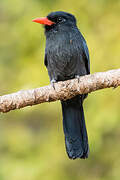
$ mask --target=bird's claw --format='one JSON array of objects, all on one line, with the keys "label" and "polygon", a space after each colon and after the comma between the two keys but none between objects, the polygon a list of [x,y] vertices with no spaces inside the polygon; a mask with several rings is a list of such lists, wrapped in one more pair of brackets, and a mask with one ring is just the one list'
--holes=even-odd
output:
[{"label": "bird's claw", "polygon": [[78,84],[80,80],[79,81],[80,76],[79,75],[75,75],[75,78],[78,79]]},{"label": "bird's claw", "polygon": [[51,85],[54,89],[55,91],[55,85],[56,81],[57,80],[53,79],[50,81]]}]

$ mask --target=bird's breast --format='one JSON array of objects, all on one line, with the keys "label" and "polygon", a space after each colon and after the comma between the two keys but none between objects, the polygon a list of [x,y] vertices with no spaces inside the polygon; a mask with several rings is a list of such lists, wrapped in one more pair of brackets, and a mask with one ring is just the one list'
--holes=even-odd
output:
[{"label": "bird's breast", "polygon": [[[57,73],[62,75],[65,76],[72,76],[72,75],[74,72],[76,68],[77,62],[77,54],[76,50],[72,47],[72,45],[65,42],[66,43],[62,43],[58,45],[58,44],[53,47],[49,48],[49,53],[47,53],[48,55],[49,63],[51,67],[52,65],[52,69],[57,72]],[[69,43],[71,43],[70,40]]]},{"label": "bird's breast", "polygon": [[80,42],[78,38],[76,38],[76,36],[72,34],[72,35],[68,32],[69,33],[64,34],[66,33],[60,34],[58,37],[57,34],[54,38],[54,36],[50,39],[48,39],[46,45],[47,43],[47,58],[49,62],[48,61],[50,71],[54,71],[57,76],[62,76],[64,80],[65,79],[74,78],[74,76],[77,72],[79,67],[79,62],[81,58],[81,54]]}]

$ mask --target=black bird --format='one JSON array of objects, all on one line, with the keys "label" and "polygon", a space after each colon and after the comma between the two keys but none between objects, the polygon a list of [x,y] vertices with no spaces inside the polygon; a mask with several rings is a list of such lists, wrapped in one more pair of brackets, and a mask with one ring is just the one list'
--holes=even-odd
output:
[{"label": "black bird", "polygon": [[[34,19],[33,21],[42,24],[44,24],[46,39],[45,57],[44,62],[48,70],[49,77],[52,84],[58,81],[62,81],[85,75],[90,73],[90,69],[89,56],[88,48],[86,42],[84,38],[77,27],[75,17],[71,14],[66,12],[60,11],[50,13],[47,17]],[[70,159],[82,158],[84,159],[88,157],[89,147],[88,143],[88,139],[84,116],[83,105],[83,101],[87,95],[78,95],[70,99],[65,101],[61,101],[62,106],[63,120],[63,126],[65,137],[66,150],[68,155]]]}]

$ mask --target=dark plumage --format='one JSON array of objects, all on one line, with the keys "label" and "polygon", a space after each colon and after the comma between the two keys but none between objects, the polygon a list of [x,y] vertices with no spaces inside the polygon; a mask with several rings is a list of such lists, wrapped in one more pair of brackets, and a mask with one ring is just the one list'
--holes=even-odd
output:
[{"label": "dark plumage", "polygon": [[[76,24],[76,20],[74,16],[65,12],[60,11],[56,12],[51,12],[46,18],[54,23],[51,25],[45,25],[46,44],[45,55],[45,64],[48,70],[49,77],[51,82],[62,81],[85,75],[90,73],[89,54],[86,42],[82,35],[78,29]],[[63,118],[63,125],[65,137],[65,141],[67,153],[69,158],[73,159],[80,158],[87,158],[89,150],[87,133],[85,123],[83,108],[82,104],[84,99],[87,95],[79,95],[71,99],[61,102],[62,106]]]}]

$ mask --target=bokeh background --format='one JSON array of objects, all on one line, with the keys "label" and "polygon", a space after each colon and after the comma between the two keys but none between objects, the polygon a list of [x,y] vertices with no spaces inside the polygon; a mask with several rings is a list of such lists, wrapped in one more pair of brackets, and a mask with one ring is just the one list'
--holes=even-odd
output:
[{"label": "bokeh background", "polygon": [[[38,180],[42,179],[47,180],[59,180],[63,179],[68,180],[78,180],[82,179],[89,180],[120,180],[120,88],[116,89],[108,89],[95,92],[90,94],[84,104],[87,127],[89,136],[90,152],[90,157],[86,160],[69,160],[66,154],[65,149],[62,122],[62,118],[60,102],[48,103],[13,111],[6,114],[0,114],[0,180]],[[31,22],[33,18],[44,16],[52,11],[63,10],[72,13],[76,16],[79,28],[87,41],[90,53],[91,63],[91,73],[112,69],[119,68],[120,64],[120,0],[86,0],[82,1],[68,0],[8,0],[0,0],[0,95],[15,92],[22,89],[28,89],[35,88],[49,84],[49,80],[47,71],[44,65],[44,53],[45,43],[44,30],[42,26]]]}]

